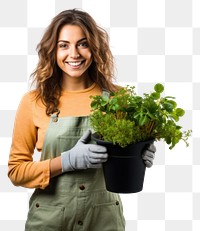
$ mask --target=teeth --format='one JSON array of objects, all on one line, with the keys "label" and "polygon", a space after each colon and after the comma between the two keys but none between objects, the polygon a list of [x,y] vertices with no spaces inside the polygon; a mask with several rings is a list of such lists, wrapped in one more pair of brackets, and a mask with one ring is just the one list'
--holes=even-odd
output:
[{"label": "teeth", "polygon": [[68,62],[69,65],[74,66],[78,66],[82,63],[80,62]]}]

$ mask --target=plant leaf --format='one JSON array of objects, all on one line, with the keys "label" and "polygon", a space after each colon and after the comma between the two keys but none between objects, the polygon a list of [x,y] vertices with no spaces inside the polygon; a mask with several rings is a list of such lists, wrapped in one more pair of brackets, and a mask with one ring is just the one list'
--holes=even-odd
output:
[{"label": "plant leaf", "polygon": [[154,90],[158,93],[162,93],[164,90],[164,86],[162,84],[158,83],[154,86]]},{"label": "plant leaf", "polygon": [[154,92],[150,95],[155,99],[159,99],[160,97],[160,93],[158,92]]},{"label": "plant leaf", "polygon": [[167,102],[164,102],[163,104],[163,108],[168,112],[172,112],[173,110],[173,105]]},{"label": "plant leaf", "polygon": [[176,108],[176,112],[175,110],[177,116],[181,117],[182,116],[186,113],[185,112],[182,108]]}]

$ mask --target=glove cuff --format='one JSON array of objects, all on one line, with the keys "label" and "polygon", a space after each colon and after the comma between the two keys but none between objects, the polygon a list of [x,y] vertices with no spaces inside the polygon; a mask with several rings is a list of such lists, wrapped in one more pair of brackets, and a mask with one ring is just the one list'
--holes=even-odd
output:
[{"label": "glove cuff", "polygon": [[61,153],[61,160],[62,170],[63,174],[65,172],[73,171],[75,170],[72,166],[70,162],[70,152],[68,151]]}]

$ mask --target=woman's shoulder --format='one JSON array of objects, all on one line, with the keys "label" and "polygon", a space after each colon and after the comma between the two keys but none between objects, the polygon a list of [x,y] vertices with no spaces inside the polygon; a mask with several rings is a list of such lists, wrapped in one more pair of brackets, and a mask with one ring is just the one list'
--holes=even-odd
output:
[{"label": "woman's shoulder", "polygon": [[35,103],[41,101],[38,96],[38,91],[36,90],[31,90],[29,91],[23,94],[25,95],[22,96],[21,103],[22,104],[30,104]]},{"label": "woman's shoulder", "polygon": [[117,91],[123,88],[123,87],[117,84],[114,84],[115,90],[116,91]]},{"label": "woman's shoulder", "polygon": [[27,114],[28,116],[28,114],[32,116],[34,114],[39,114],[41,116],[45,114],[46,107],[45,106],[42,102],[42,101],[38,96],[38,92],[36,90],[32,90],[27,92],[22,96],[22,98],[19,104],[18,109],[19,111]]}]

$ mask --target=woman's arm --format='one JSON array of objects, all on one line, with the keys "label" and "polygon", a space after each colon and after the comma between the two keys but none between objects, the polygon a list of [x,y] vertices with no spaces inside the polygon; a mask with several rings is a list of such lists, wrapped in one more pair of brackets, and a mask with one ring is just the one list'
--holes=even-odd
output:
[{"label": "woman's arm", "polygon": [[49,183],[50,177],[50,160],[40,161],[33,161],[33,155],[35,148],[37,140],[38,133],[37,132],[37,128],[34,123],[33,118],[33,109],[32,107],[33,103],[32,94],[28,93],[24,95],[21,101],[17,111],[15,120],[11,147],[10,151],[10,155],[8,163],[8,175],[13,184],[17,186],[21,186],[29,188],[40,188],[44,189]]},{"label": "woman's arm", "polygon": [[51,178],[59,175],[62,174],[62,168],[61,161],[61,157],[60,156],[53,159],[51,159],[50,164],[50,176]]}]

